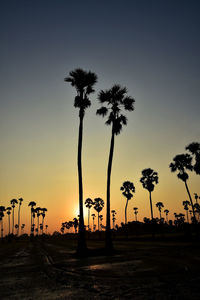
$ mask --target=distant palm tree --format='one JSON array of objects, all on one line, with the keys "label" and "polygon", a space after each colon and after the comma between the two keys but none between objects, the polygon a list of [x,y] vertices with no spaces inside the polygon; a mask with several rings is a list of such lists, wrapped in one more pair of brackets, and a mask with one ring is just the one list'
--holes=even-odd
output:
[{"label": "distant palm tree", "polygon": [[135,219],[137,223],[137,219],[138,209],[139,208],[135,207],[134,206],[133,211],[134,209]]},{"label": "distant palm tree", "polygon": [[79,126],[78,149],[78,156],[77,160],[78,168],[79,190],[79,213],[80,215],[79,226],[78,247],[77,252],[82,255],[87,249],[85,237],[84,217],[83,212],[83,194],[82,171],[82,146],[83,126],[83,122],[85,111],[91,104],[91,103],[88,97],[94,91],[93,87],[97,81],[97,77],[95,73],[85,71],[81,69],[76,69],[70,72],[68,77],[64,78],[65,82],[70,82],[72,86],[74,86],[78,95],[75,97],[74,106],[79,109],[79,117],[80,121]]},{"label": "distant palm tree", "polygon": [[151,218],[153,221],[153,211],[152,202],[151,193],[153,192],[154,188],[154,183],[157,184],[158,184],[158,173],[151,169],[152,168],[147,168],[142,171],[142,176],[140,180],[141,184],[142,182],[143,187],[149,191],[150,204],[151,212]]},{"label": "distant palm tree", "polygon": [[161,214],[162,209],[164,206],[162,202],[161,202],[157,202],[156,205],[157,209],[158,208],[160,216],[160,222],[162,217]]},{"label": "distant palm tree", "polygon": [[95,226],[94,221],[96,217],[96,215],[94,213],[90,216],[92,216],[93,222],[93,231],[95,231],[94,228]]},{"label": "distant palm tree", "polygon": [[46,208],[41,208],[42,222],[42,233],[43,235],[44,224],[44,220],[47,210]]},{"label": "distant palm tree", "polygon": [[115,135],[120,134],[123,126],[127,124],[127,120],[126,116],[121,113],[122,109],[129,111],[134,111],[134,104],[135,100],[127,95],[127,89],[122,87],[119,85],[115,85],[109,90],[103,91],[102,89],[98,95],[98,99],[102,105],[107,104],[107,107],[103,106],[96,111],[97,115],[105,116],[109,113],[106,123],[106,125],[112,125],[112,129],[111,138],[109,158],[108,162],[107,177],[107,203],[106,226],[106,237],[105,244],[107,251],[112,250],[113,247],[111,238],[110,223],[110,188],[111,176],[112,164],[114,149]]},{"label": "distant palm tree", "polygon": [[36,205],[37,204],[33,201],[29,202],[28,206],[32,207],[31,208],[31,227],[30,234],[31,234],[35,231],[33,230],[34,228],[33,223],[34,219],[33,221],[34,217],[33,219],[34,208]]},{"label": "distant palm tree", "polygon": [[100,225],[101,231],[102,229],[102,227],[103,215],[99,215]]},{"label": "distant palm tree", "polygon": [[127,210],[128,202],[133,196],[132,192],[133,193],[135,193],[135,188],[133,183],[129,181],[125,181],[124,183],[123,181],[123,185],[120,188],[121,191],[123,191],[122,193],[125,198],[126,198],[125,213],[125,224],[127,224]]},{"label": "distant palm tree", "polygon": [[187,221],[189,224],[189,219],[188,212],[190,204],[191,203],[187,200],[183,201],[182,203],[184,207],[185,212],[186,210]]},{"label": "distant palm tree", "polygon": [[12,206],[13,210],[13,216],[12,214],[13,219],[12,217],[13,220],[12,227],[12,234],[14,234],[14,212],[15,204],[19,203],[18,202],[16,199],[12,199],[10,202]]},{"label": "distant palm tree", "polygon": [[39,225],[39,218],[41,214],[41,212],[40,214],[41,209],[42,208],[38,207],[35,209],[37,216],[37,236],[39,233],[39,228],[40,230]]},{"label": "distant palm tree", "polygon": [[166,221],[168,224],[168,218],[169,210],[167,209],[165,209],[164,212],[166,216]]},{"label": "distant palm tree", "polygon": [[77,229],[79,225],[78,219],[76,218],[73,219],[73,224],[75,231],[75,233],[77,233]]},{"label": "distant palm tree", "polygon": [[1,230],[1,238],[3,238],[3,221],[4,213],[6,210],[4,206],[0,206],[0,216]]},{"label": "distant palm tree", "polygon": [[97,211],[98,215],[98,231],[99,229],[99,214],[102,210],[104,206],[104,202],[103,199],[99,198],[95,198],[94,201],[94,209]]},{"label": "distant palm tree", "polygon": [[10,221],[11,209],[12,211],[11,207],[7,207],[6,209],[8,217],[8,233],[10,236]]},{"label": "distant palm tree", "polygon": [[48,225],[46,224],[45,226],[46,230],[46,235],[47,233]]},{"label": "distant palm tree", "polygon": [[90,214],[90,210],[93,205],[93,200],[89,198],[88,197],[85,201],[85,205],[88,209],[88,229],[89,231],[89,226]]},{"label": "distant palm tree", "polygon": [[115,210],[111,210],[112,218],[113,224],[113,228],[114,230],[115,226],[116,217],[115,217],[117,213],[116,212]]},{"label": "distant palm tree", "polygon": [[197,204],[198,202],[198,198],[200,198],[197,194],[198,193],[194,193],[195,198],[196,202]]},{"label": "distant palm tree", "polygon": [[173,159],[173,161],[169,166],[171,170],[171,172],[175,172],[178,171],[177,177],[183,181],[185,185],[190,201],[192,208],[194,221],[196,224],[196,220],[194,208],[192,199],[187,183],[187,181],[189,177],[187,172],[186,171],[186,170],[190,170],[191,172],[193,169],[191,162],[192,164],[192,157],[188,154],[178,154],[180,155],[176,155]]},{"label": "distant palm tree", "polygon": [[196,142],[194,142],[192,143],[187,146],[186,145],[186,150],[188,150],[193,156],[195,158],[195,162],[193,166],[193,169],[197,175],[200,175],[200,143]]},{"label": "distant palm tree", "polygon": [[18,209],[18,228],[17,235],[19,235],[20,223],[20,210],[23,200],[23,198],[19,198],[18,201],[18,206],[19,204]]}]

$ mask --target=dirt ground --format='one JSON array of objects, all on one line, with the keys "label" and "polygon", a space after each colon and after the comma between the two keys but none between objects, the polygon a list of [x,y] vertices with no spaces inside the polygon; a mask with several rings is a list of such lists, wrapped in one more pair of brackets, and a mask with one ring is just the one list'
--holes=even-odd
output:
[{"label": "dirt ground", "polygon": [[[0,299],[118,299],[200,299],[199,291],[200,283],[200,244],[195,242],[171,241],[115,241],[114,244],[116,250],[116,254],[112,256],[94,256],[80,259],[75,257],[76,242],[68,240],[50,240],[22,241],[18,241],[0,244]],[[99,248],[103,246],[103,242],[96,242],[88,241],[89,248]]]}]

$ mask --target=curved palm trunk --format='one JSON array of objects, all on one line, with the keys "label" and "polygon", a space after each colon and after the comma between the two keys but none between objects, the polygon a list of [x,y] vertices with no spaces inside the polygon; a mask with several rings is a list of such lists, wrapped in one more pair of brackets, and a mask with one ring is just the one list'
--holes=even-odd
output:
[{"label": "curved palm trunk", "polygon": [[107,206],[106,223],[106,228],[105,243],[105,247],[108,251],[113,249],[112,241],[111,237],[110,222],[110,189],[111,173],[113,156],[114,148],[114,131],[112,127],[112,133],[111,140],[109,157],[107,173]]},{"label": "curved palm trunk", "polygon": [[127,224],[127,212],[128,200],[127,200],[125,208],[125,224]]},{"label": "curved palm trunk", "polygon": [[79,215],[80,215],[79,219],[79,223],[78,242],[78,246],[77,253],[81,255],[81,254],[85,254],[84,253],[87,249],[85,237],[84,219],[83,214],[83,192],[82,173],[82,147],[83,127],[83,111],[84,110],[80,109],[79,117],[80,117],[79,131],[78,142],[78,155],[77,159],[78,169],[79,192]]},{"label": "curved palm trunk", "polygon": [[153,212],[152,203],[151,192],[149,192],[150,201],[151,215],[152,221],[153,219]]},{"label": "curved palm trunk", "polygon": [[194,209],[192,198],[190,194],[189,187],[188,189],[187,181],[184,181],[187,192],[189,197],[192,208],[195,225],[197,223]]}]

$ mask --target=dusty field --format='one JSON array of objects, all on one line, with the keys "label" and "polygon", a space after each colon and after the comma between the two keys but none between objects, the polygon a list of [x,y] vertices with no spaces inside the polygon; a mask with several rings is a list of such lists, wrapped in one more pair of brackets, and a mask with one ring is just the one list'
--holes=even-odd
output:
[{"label": "dusty field", "polygon": [[[0,243],[0,299],[117,299],[200,299],[199,293],[200,279],[200,243],[143,241],[138,242],[126,241],[115,242],[116,254],[110,257],[102,256],[77,259],[74,255],[75,246],[75,241],[56,241],[52,240],[44,241],[39,241],[30,242],[22,242]],[[104,245],[100,242],[89,242],[90,248],[100,247]]]}]

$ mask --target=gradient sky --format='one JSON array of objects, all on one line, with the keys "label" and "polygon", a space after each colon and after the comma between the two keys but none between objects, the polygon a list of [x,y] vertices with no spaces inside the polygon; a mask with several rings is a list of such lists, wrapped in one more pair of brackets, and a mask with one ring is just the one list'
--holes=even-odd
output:
[{"label": "gradient sky", "polygon": [[[86,112],[84,123],[83,152],[83,167],[84,199],[99,197],[106,199],[106,174],[111,132],[111,128],[104,125],[104,120],[94,114],[99,105],[96,99],[99,90],[110,88],[115,82],[126,86],[130,95],[136,99],[135,111],[128,114],[128,125],[116,139],[112,173],[111,192],[111,208],[117,210],[117,223],[124,221],[125,200],[121,194],[120,187],[125,180],[134,181],[136,192],[128,207],[128,220],[133,220],[133,207],[139,207],[138,219],[142,221],[144,216],[150,217],[148,193],[140,184],[141,170],[147,167],[153,168],[159,175],[159,183],[156,187],[152,197],[154,207],[156,202],[161,201],[170,211],[170,218],[174,212],[183,212],[182,201],[188,199],[184,185],[175,175],[170,173],[168,165],[176,154],[183,153],[186,145],[193,141],[200,141],[200,18],[200,1],[190,1],[108,0],[60,1],[7,0],[0,3],[0,139],[1,143],[0,152],[0,204],[7,206],[12,198],[24,197],[22,209],[22,221],[29,228],[30,213],[27,206],[30,201],[35,201],[39,207],[47,207],[48,211],[46,219],[49,226],[49,231],[59,230],[61,222],[71,220],[78,212],[77,144],[78,130],[78,110],[73,107],[75,90],[63,80],[71,70],[78,67],[95,72],[98,76],[97,92],[91,96],[92,106]],[[191,192],[200,194],[199,177],[191,174],[189,181]],[[159,212],[154,208],[156,216]]]}]

